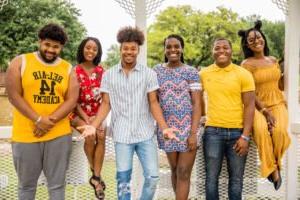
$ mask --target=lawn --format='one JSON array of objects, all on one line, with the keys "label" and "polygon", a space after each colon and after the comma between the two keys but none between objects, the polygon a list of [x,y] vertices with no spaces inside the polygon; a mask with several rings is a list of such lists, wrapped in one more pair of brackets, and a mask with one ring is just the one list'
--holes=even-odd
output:
[{"label": "lawn", "polygon": [[[0,200],[17,200],[17,179],[15,171],[13,164],[10,145],[9,143],[3,143],[0,139],[0,196]],[[106,159],[104,163],[102,174],[104,180],[105,180],[107,187],[105,194],[106,194],[106,198],[111,200],[116,199],[115,169],[115,161],[111,159]],[[83,184],[74,185],[68,184],[66,186],[66,200],[89,200],[94,199],[94,193],[91,187],[87,182]],[[45,185],[43,184],[38,186],[36,196],[36,200],[43,200],[48,199],[47,189]],[[89,177],[91,176],[90,172],[86,171],[89,173]]]}]

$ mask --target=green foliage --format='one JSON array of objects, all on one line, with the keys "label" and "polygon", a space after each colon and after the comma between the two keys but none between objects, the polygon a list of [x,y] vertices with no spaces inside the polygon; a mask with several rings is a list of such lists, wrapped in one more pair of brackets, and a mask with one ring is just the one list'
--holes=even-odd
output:
[{"label": "green foliage", "polygon": [[76,61],[76,54],[78,45],[85,35],[86,31],[83,25],[78,20],[78,16],[80,16],[79,10],[71,3],[65,0],[13,0],[0,11],[0,50],[1,54],[0,59],[0,65],[4,69],[6,69],[9,61],[10,60],[17,55],[28,52],[37,51],[38,40],[37,33],[40,28],[50,22],[57,23],[63,26],[68,34],[69,40],[65,46],[61,56],[74,64]]},{"label": "green foliage", "polygon": [[107,69],[117,64],[120,60],[120,50],[119,45],[115,44],[113,44],[108,50],[107,56],[106,60],[102,63],[105,68]]},{"label": "green foliage", "polygon": [[[182,35],[185,41],[185,48],[184,52],[185,60],[188,64],[195,66],[205,66],[212,63],[211,54],[211,49],[214,39],[221,37],[225,37],[233,42],[233,48],[234,52],[238,52],[239,46],[237,32],[242,26],[242,22],[239,20],[238,15],[230,10],[220,7],[216,11],[210,12],[206,14],[198,10],[194,10],[189,6],[181,6],[177,7],[170,7],[160,13],[157,17],[155,22],[149,27],[148,34],[148,62],[150,66],[163,61],[163,38],[172,33]],[[233,60],[241,59],[239,54],[233,54]]]},{"label": "green foliage", "polygon": [[[179,6],[177,7],[170,7],[158,14],[155,21],[148,29],[148,65],[153,66],[158,63],[162,63],[164,59],[163,46],[163,39],[170,34],[173,33],[181,35],[185,41],[184,57],[187,64],[194,66],[206,66],[212,63],[211,50],[213,41],[217,38],[223,37],[228,39],[232,42],[233,52],[232,61],[239,64],[243,59],[243,57],[240,46],[240,39],[237,33],[239,29],[246,29],[253,26],[253,22],[259,17],[255,16],[251,16],[247,18],[240,18],[238,14],[229,9],[218,7],[216,11],[205,13],[193,9],[189,6]],[[275,23],[265,20],[263,22],[263,29],[268,38],[269,46],[272,55],[280,57],[283,48],[284,36],[284,23],[282,22]]]},{"label": "green foliage", "polygon": [[274,56],[279,59],[283,58],[284,57],[284,53],[285,27],[285,23],[283,22],[272,22],[264,20],[263,19],[263,23],[262,30],[265,34],[267,38],[268,44],[270,51],[270,55]]}]

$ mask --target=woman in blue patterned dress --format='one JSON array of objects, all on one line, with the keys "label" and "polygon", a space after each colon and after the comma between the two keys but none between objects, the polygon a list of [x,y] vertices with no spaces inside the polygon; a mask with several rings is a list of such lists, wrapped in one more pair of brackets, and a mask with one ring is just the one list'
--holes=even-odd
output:
[{"label": "woman in blue patterned dress", "polygon": [[184,42],[181,36],[173,34],[167,37],[164,41],[164,47],[165,63],[156,65],[154,69],[156,71],[160,88],[158,90],[158,96],[163,113],[169,127],[176,128],[178,131],[177,138],[180,140],[166,140],[161,131],[162,130],[158,130],[158,140],[159,148],[164,150],[166,152],[171,170],[172,177],[171,175],[172,184],[176,199],[188,199],[190,184],[190,177],[196,154],[197,146],[197,132],[201,115],[201,87],[200,87],[198,71],[194,68],[185,64],[183,56]]}]

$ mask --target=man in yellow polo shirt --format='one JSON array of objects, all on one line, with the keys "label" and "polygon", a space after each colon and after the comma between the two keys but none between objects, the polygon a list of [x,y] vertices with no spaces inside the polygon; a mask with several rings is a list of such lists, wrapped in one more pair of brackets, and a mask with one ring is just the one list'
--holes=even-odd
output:
[{"label": "man in yellow polo shirt", "polygon": [[206,182],[205,186],[206,196],[206,200],[219,200],[218,187],[218,180],[221,169],[224,156],[226,156],[228,164],[229,180],[228,194],[230,200],[242,200],[243,175],[248,149],[249,136],[251,132],[254,114],[255,104],[255,87],[253,79],[250,73],[246,70],[236,65],[231,62],[232,48],[230,41],[223,38],[214,41],[212,52],[215,63],[204,69],[200,73],[203,89],[207,94],[207,120],[205,124],[205,131],[203,137],[203,144],[205,164],[206,174]]},{"label": "man in yellow polo shirt", "polygon": [[14,163],[18,178],[18,198],[21,200],[34,200],[38,179],[42,170],[47,179],[50,200],[63,200],[65,188],[65,177],[72,145],[70,123],[67,116],[76,105],[79,91],[79,87],[76,76],[71,69],[71,64],[60,58],[59,55],[63,47],[67,40],[67,35],[61,27],[55,24],[48,24],[39,31],[39,48],[37,52],[29,53],[18,56],[12,60],[10,65],[6,73],[6,85],[9,99],[14,107],[13,119],[12,148]]}]

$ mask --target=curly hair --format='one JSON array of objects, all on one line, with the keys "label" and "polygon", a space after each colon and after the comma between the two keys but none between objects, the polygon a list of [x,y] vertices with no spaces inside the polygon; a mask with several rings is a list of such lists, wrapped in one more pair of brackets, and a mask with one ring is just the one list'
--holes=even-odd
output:
[{"label": "curly hair", "polygon": [[67,41],[68,39],[67,35],[62,27],[56,24],[52,23],[50,23],[41,28],[38,33],[38,38],[42,40],[49,39],[60,42],[63,46]]},{"label": "curly hair", "polygon": [[264,49],[264,54],[265,56],[269,56],[269,48],[267,42],[267,40],[265,36],[261,30],[262,24],[263,23],[259,20],[258,19],[255,23],[254,27],[251,28],[247,30],[240,30],[239,29],[238,34],[241,38],[241,44],[245,59],[254,56],[254,52],[248,47],[248,43],[247,40],[248,36],[251,31],[254,31],[255,35],[255,40],[256,38],[256,32],[259,32],[262,36],[265,42]]},{"label": "curly hair", "polygon": [[[165,38],[163,44],[165,47],[166,41],[167,39],[174,38],[178,40],[180,43],[183,50],[184,48],[184,42],[183,38],[179,35],[175,34],[171,34]],[[181,54],[180,60],[183,64],[184,62],[184,58],[183,51]],[[164,58],[165,62],[168,62],[168,59],[165,55]]]},{"label": "curly hair", "polygon": [[144,44],[145,38],[143,33],[140,29],[136,27],[127,26],[122,28],[118,31],[117,37],[117,41],[121,44],[125,42],[135,42],[140,46]]},{"label": "curly hair", "polygon": [[102,47],[100,42],[97,38],[93,37],[88,37],[83,40],[82,41],[79,46],[77,52],[77,61],[78,63],[82,63],[85,62],[84,53],[83,54],[84,48],[85,46],[88,41],[90,41],[90,40],[95,42],[97,46],[98,50],[96,57],[93,59],[93,63],[94,65],[98,65],[101,61],[102,53]]}]

